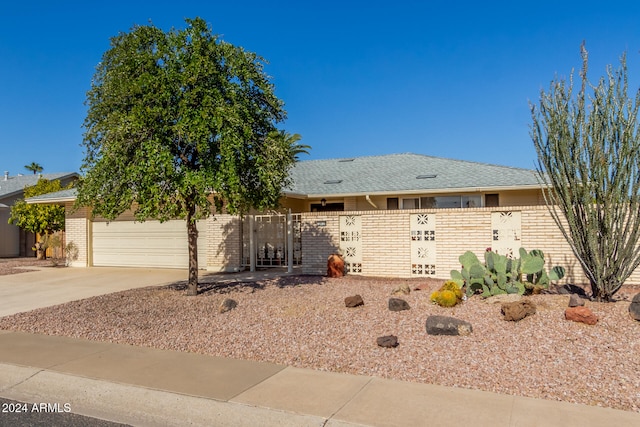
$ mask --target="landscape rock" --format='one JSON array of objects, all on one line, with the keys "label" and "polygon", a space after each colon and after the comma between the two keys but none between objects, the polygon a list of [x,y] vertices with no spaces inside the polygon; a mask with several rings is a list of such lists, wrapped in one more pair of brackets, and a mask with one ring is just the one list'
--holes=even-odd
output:
[{"label": "landscape rock", "polygon": [[421,283],[413,288],[414,291],[428,290],[431,289],[431,285],[430,285],[427,283]]},{"label": "landscape rock", "polygon": [[533,302],[528,299],[523,299],[519,301],[503,303],[501,307],[501,312],[504,316],[504,320],[511,321],[518,321],[523,319],[528,316],[536,313],[536,306]]},{"label": "landscape rock", "polygon": [[576,307],[570,307],[565,310],[565,319],[590,325],[595,325],[598,320],[597,316],[588,308],[583,306]]},{"label": "landscape rock", "polygon": [[409,304],[404,300],[397,298],[390,298],[388,304],[388,306],[389,310],[394,311],[398,311],[409,310],[410,308]]},{"label": "landscape rock", "polygon": [[638,321],[640,321],[640,293],[637,293],[633,298],[631,303],[629,307],[629,312],[632,318]]},{"label": "landscape rock", "polygon": [[225,298],[221,303],[218,309],[219,313],[224,313],[233,309],[237,307],[237,301],[234,300],[229,298]]},{"label": "landscape rock", "polygon": [[341,255],[337,254],[333,254],[328,257],[327,266],[327,276],[331,278],[336,278],[343,277],[345,268],[344,261]]},{"label": "landscape rock", "polygon": [[448,335],[452,336],[461,335],[469,335],[472,331],[472,325],[468,322],[458,319],[452,317],[436,315],[432,315],[427,318],[426,323],[426,332],[430,335]]},{"label": "landscape rock", "polygon": [[362,298],[359,294],[355,294],[357,295],[346,297],[345,300],[345,306],[350,308],[357,307],[365,304]]},{"label": "landscape rock", "polygon": [[378,337],[377,340],[377,345],[381,347],[389,348],[393,348],[398,346],[399,345],[397,336],[391,335],[387,336]]},{"label": "landscape rock", "polygon": [[394,289],[391,294],[394,295],[406,295],[410,294],[411,290],[409,285],[407,284],[403,284]]},{"label": "landscape rock", "polygon": [[571,294],[570,297],[568,305],[570,307],[574,307],[583,306],[585,305],[585,301],[577,294]]}]

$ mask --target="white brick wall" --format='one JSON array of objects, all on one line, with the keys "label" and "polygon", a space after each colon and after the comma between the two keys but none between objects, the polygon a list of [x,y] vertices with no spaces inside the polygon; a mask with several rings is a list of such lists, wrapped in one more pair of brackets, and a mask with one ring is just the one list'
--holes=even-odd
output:
[{"label": "white brick wall", "polygon": [[[436,278],[450,278],[450,270],[460,270],[459,255],[470,249],[481,258],[485,250],[492,246],[491,212],[496,211],[520,211],[522,216],[522,237],[521,246],[528,250],[539,249],[544,252],[547,268],[560,264],[567,269],[566,282],[586,282],[579,264],[545,206],[456,209],[358,211],[348,213],[362,216],[362,232],[363,256],[362,275],[378,276],[411,277],[410,214],[424,212],[436,214]],[[327,257],[339,248],[339,217],[347,212],[302,213],[302,238],[303,272],[307,274],[325,274]],[[635,283],[640,279],[640,273],[636,273],[629,279]],[[318,222],[327,224],[317,227]]]},{"label": "white brick wall", "polygon": [[77,260],[69,260],[69,265],[75,267],[87,267],[89,262],[89,256],[88,252],[89,244],[89,212],[88,208],[81,208],[75,211],[73,209],[73,202],[67,202],[65,205],[66,216],[65,217],[65,238],[67,246],[72,242],[78,248]]}]

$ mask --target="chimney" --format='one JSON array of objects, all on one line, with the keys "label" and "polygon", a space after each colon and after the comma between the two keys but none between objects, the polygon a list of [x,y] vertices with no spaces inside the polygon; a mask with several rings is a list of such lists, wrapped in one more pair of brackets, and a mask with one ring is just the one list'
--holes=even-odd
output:
[{"label": "chimney", "polygon": [[5,171],[4,174],[4,181],[7,181],[9,177],[9,171]]}]

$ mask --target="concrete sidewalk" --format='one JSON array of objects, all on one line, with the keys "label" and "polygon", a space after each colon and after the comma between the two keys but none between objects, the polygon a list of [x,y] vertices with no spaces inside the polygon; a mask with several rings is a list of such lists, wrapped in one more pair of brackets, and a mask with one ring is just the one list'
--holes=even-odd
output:
[{"label": "concrete sidewalk", "polygon": [[0,397],[28,402],[69,404],[74,413],[137,426],[390,426],[581,426],[625,426],[640,425],[640,414],[631,412],[462,389],[295,368],[272,364],[60,337],[0,331]]}]

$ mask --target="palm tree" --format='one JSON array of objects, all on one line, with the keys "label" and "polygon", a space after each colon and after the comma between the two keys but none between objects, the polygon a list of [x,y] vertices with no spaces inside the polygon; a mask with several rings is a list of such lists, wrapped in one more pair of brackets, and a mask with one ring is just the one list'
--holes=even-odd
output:
[{"label": "palm tree", "polygon": [[311,146],[303,144],[299,144],[298,141],[302,138],[300,134],[291,134],[283,130],[275,131],[270,135],[274,139],[279,139],[285,143],[285,145],[289,147],[289,152],[291,156],[295,161],[299,161],[299,155],[304,154],[308,155],[311,148]]},{"label": "palm tree", "polygon": [[30,163],[32,164],[26,165],[24,166],[26,170],[32,171],[34,175],[38,173],[43,171],[43,167],[39,164],[35,162]]}]

